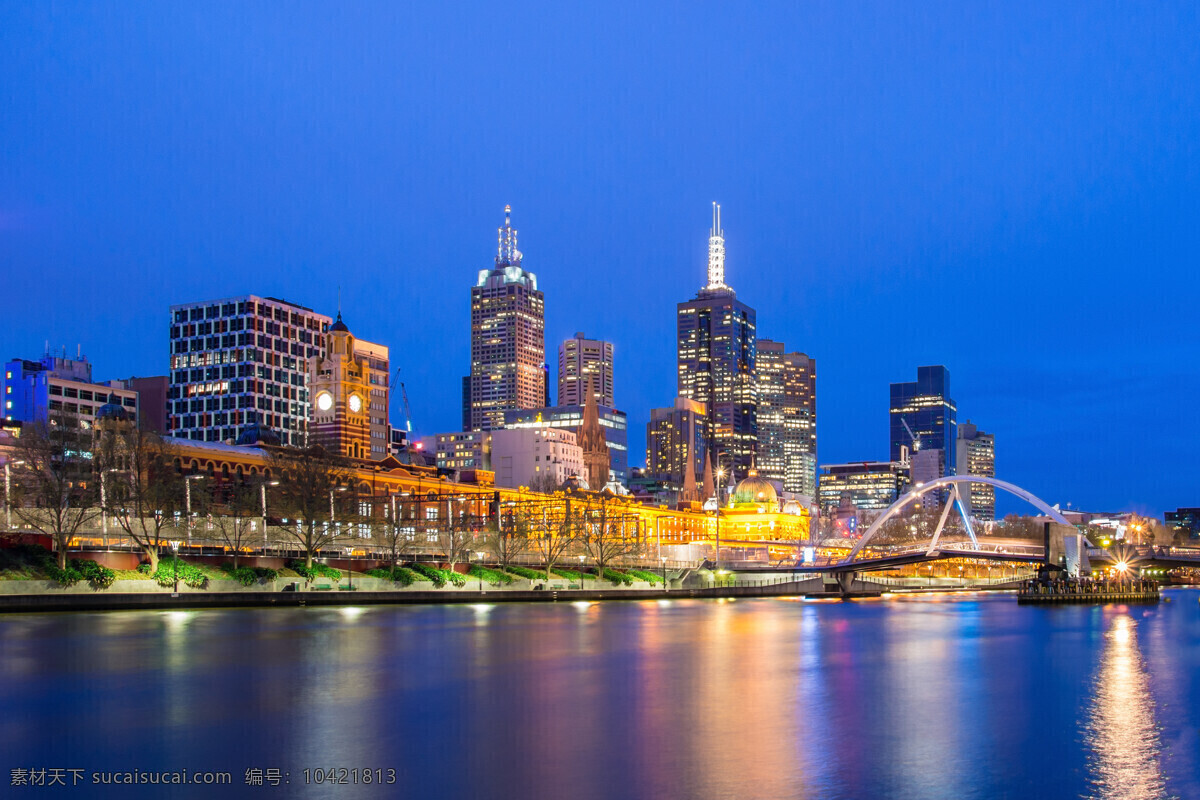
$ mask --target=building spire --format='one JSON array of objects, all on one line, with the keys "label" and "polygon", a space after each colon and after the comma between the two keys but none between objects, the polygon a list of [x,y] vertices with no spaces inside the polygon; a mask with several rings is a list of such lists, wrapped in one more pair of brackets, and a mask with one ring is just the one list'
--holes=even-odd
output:
[{"label": "building spire", "polygon": [[506,266],[519,266],[521,262],[521,254],[517,247],[517,231],[511,226],[511,205],[505,205],[505,225],[498,229],[498,252],[496,258],[497,267]]},{"label": "building spire", "polygon": [[723,232],[720,219],[720,205],[714,201],[712,215],[713,213],[712,226],[710,233],[708,251],[708,282],[707,289],[721,289],[728,288],[724,281],[725,263],[725,248]]}]

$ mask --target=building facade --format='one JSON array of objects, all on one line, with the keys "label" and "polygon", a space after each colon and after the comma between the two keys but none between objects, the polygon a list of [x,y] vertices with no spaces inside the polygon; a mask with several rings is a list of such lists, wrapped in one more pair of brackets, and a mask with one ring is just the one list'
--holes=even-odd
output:
[{"label": "building facade", "polygon": [[582,449],[577,442],[576,434],[572,431],[547,427],[495,430],[490,433],[492,461],[497,486],[512,488],[533,486],[542,488],[559,487],[569,478],[582,475],[585,469]]},{"label": "building facade", "polygon": [[82,356],[73,359],[46,354],[40,361],[14,359],[5,364],[3,391],[3,418],[8,421],[27,423],[44,422],[53,417],[65,416],[79,419],[83,427],[90,427],[99,408],[109,403],[111,397],[136,418],[139,411],[138,392],[126,388],[121,380],[101,383],[93,381],[91,363]]},{"label": "building facade", "polygon": [[785,492],[815,499],[817,472],[816,437],[816,361],[802,352],[787,353],[783,343],[759,338],[757,345],[757,371],[759,390],[757,471],[763,478],[779,483]]},{"label": "building facade", "polygon": [[[536,429],[547,428],[567,430],[577,435],[583,423],[584,408],[581,404],[554,407],[505,411],[503,429]],[[599,424],[604,430],[604,436],[610,459],[610,469],[615,475],[618,481],[625,482],[629,477],[627,416],[625,412],[608,406],[599,405],[597,409]]]},{"label": "building facade", "polygon": [[682,397],[676,399],[673,407],[651,409],[651,421],[647,424],[646,479],[656,481],[677,490],[682,488],[686,482],[688,469],[697,485],[703,480],[701,473],[708,441],[706,409],[702,403]]},{"label": "building facade", "polygon": [[758,439],[757,415],[758,393],[756,374],[756,315],[754,310],[739,300],[724,279],[725,248],[719,205],[713,204],[713,224],[709,239],[708,284],[698,292],[694,299],[677,305],[677,395],[703,404],[708,414],[707,430],[717,461],[735,477],[746,475],[753,461]]},{"label": "building facade", "polygon": [[502,428],[505,410],[538,408],[548,405],[548,372],[545,362],[544,319],[544,299],[535,274],[523,268],[521,252],[517,248],[517,231],[511,227],[511,207],[505,206],[505,225],[498,229],[498,250],[493,268],[479,271],[476,284],[471,290],[471,372],[463,381],[463,430],[488,430]]},{"label": "building facade", "polygon": [[[979,431],[977,426],[968,421],[957,426],[956,455],[956,471],[958,475],[974,475],[995,478],[995,444],[993,435]],[[970,514],[979,520],[990,521],[995,520],[995,487],[985,484],[970,484],[969,489]]]},{"label": "building facade", "polygon": [[840,507],[845,497],[854,508],[861,510],[876,511],[885,509],[906,492],[911,484],[908,464],[894,462],[861,462],[821,466],[822,472],[819,480],[818,497],[822,513],[831,514]]},{"label": "building facade", "polygon": [[437,434],[425,439],[424,451],[434,450],[437,468],[455,470],[491,470],[490,435],[485,431],[467,431]]},{"label": "building facade", "polygon": [[[902,461],[902,447],[911,453],[921,449],[936,449],[952,453],[957,436],[956,406],[950,395],[950,378],[948,370],[943,366],[925,366],[917,368],[917,381],[890,384],[889,432],[890,439],[889,454],[892,461]],[[942,457],[946,472],[942,476],[954,474],[954,459]]]},{"label": "building facade", "polygon": [[307,384],[311,359],[322,353],[330,317],[281,299],[249,295],[175,306],[170,307],[170,368],[167,402],[171,436],[207,442],[235,441],[244,427],[255,425],[274,430],[284,445],[307,446],[310,398]]},{"label": "building facade", "polygon": [[326,344],[321,353],[310,360],[309,389],[313,399],[310,426],[310,441],[345,457],[376,460],[383,460],[389,453],[388,417],[390,372],[387,348],[355,337],[349,330],[339,313],[337,319],[327,330]]},{"label": "building facade", "polygon": [[559,347],[558,358],[558,406],[584,406],[589,386],[595,397],[597,404],[601,406],[614,407],[613,344],[606,341],[586,338],[581,331],[573,337],[562,342]]}]

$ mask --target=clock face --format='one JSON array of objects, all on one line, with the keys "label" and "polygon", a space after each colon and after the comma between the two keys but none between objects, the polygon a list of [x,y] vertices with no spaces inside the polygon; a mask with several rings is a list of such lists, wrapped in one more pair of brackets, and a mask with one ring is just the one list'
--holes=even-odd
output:
[{"label": "clock face", "polygon": [[327,411],[333,406],[333,398],[331,394],[327,392],[320,392],[316,398],[316,404],[318,409],[322,411]]},{"label": "clock face", "polygon": [[358,395],[352,394],[349,399],[349,407],[352,412],[357,413],[362,409],[362,400]]}]

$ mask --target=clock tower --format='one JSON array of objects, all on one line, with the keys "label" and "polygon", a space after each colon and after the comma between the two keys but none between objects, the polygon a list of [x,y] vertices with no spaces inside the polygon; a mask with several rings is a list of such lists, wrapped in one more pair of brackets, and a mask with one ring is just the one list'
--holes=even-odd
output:
[{"label": "clock tower", "polygon": [[356,338],[344,323],[339,311],[337,319],[328,329],[325,350],[313,359],[309,374],[312,416],[309,428],[311,441],[338,455],[350,458],[380,460],[386,456],[387,444],[388,384],[388,349]]}]

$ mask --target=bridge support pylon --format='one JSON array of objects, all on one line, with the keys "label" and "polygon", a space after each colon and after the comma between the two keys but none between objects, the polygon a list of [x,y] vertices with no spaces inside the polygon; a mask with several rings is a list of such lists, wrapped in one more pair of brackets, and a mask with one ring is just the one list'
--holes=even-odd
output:
[{"label": "bridge support pylon", "polygon": [[857,572],[846,571],[835,573],[839,591],[844,598],[850,595],[854,581],[857,575]]}]

